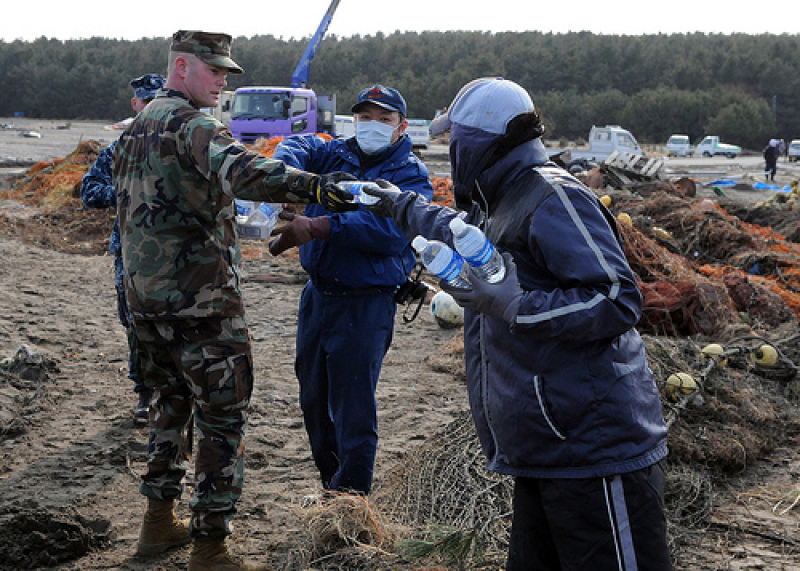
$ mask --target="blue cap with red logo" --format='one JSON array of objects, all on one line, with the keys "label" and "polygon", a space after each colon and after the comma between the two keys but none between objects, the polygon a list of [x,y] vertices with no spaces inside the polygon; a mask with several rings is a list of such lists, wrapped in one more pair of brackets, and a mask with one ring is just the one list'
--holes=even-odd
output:
[{"label": "blue cap with red logo", "polygon": [[370,103],[377,105],[385,109],[398,112],[405,117],[407,114],[406,102],[400,93],[394,89],[380,85],[375,86],[365,89],[360,92],[356,103],[350,110],[355,113],[363,104]]}]

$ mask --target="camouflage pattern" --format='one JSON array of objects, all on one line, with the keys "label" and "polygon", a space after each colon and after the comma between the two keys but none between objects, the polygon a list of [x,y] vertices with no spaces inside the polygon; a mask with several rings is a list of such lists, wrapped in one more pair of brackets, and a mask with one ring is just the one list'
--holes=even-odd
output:
[{"label": "camouflage pattern", "polygon": [[190,53],[207,63],[228,69],[232,73],[243,73],[243,69],[230,58],[231,53],[232,37],[226,34],[197,31],[186,31],[182,30],[174,33],[170,50],[173,52]]},{"label": "camouflage pattern", "polygon": [[158,74],[146,74],[130,81],[130,86],[134,89],[134,93],[136,97],[142,100],[146,100],[154,98],[158,90],[163,88],[165,83],[165,78]]},{"label": "camouflage pattern", "polygon": [[121,135],[113,155],[113,182],[117,191],[118,209],[128,302],[135,319],[155,319],[164,320],[242,315],[244,311],[241,298],[239,268],[241,253],[235,226],[235,198],[269,202],[310,203],[315,199],[311,190],[316,177],[247,149],[233,138],[229,130],[213,117],[200,111],[179,91],[162,90]]},{"label": "camouflage pattern", "polygon": [[186,468],[186,431],[190,428],[194,411],[198,437],[194,492],[190,504],[192,511],[190,530],[192,535],[226,535],[231,533],[231,521],[243,487],[244,449],[243,438],[247,420],[247,411],[253,387],[253,373],[251,345],[244,317],[218,319],[194,319],[171,322],[142,321],[136,324],[142,356],[143,375],[148,386],[156,390],[151,406],[147,472],[142,477],[140,492],[149,497],[160,499],[176,499],[181,496]]},{"label": "camouflage pattern", "polygon": [[[112,181],[112,157],[117,141],[114,141],[111,145],[101,150],[93,164],[82,179],[80,192],[82,201],[85,206],[91,208],[103,208],[116,207],[116,193]],[[115,256],[121,255],[120,236],[118,223],[115,219],[109,245],[109,253]],[[120,274],[120,284],[122,283]]]}]

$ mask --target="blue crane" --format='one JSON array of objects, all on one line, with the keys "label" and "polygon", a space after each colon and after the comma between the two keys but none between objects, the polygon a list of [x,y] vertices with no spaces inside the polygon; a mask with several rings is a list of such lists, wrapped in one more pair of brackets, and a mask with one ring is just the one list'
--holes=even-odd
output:
[{"label": "blue crane", "polygon": [[303,88],[307,86],[308,82],[309,70],[310,64],[326,32],[339,3],[339,0],[332,0],[329,7],[307,47],[292,76],[291,86],[294,88]]}]

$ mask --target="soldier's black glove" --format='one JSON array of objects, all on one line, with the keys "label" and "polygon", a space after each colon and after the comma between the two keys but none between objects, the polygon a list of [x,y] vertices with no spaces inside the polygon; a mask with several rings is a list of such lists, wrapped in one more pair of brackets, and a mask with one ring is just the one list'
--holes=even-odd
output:
[{"label": "soldier's black glove", "polygon": [[382,179],[377,179],[375,182],[379,188],[371,185],[365,185],[362,191],[366,194],[376,197],[380,201],[367,205],[367,209],[371,212],[382,217],[392,217],[392,213],[394,202],[404,193],[398,187]]},{"label": "soldier's black glove", "polygon": [[346,190],[337,186],[337,183],[343,181],[354,181],[358,179],[350,174],[342,172],[334,172],[328,174],[320,175],[313,180],[311,186],[311,191],[315,201],[328,210],[335,213],[356,210],[358,209],[358,204],[354,202],[354,195]]}]

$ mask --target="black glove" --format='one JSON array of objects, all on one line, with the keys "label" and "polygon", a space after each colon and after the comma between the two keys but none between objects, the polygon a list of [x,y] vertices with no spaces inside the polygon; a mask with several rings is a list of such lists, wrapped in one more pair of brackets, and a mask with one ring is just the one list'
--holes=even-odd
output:
[{"label": "black glove", "polygon": [[379,201],[372,204],[366,205],[367,209],[374,214],[383,217],[392,217],[392,211],[394,203],[403,193],[398,187],[383,179],[377,179],[375,182],[379,188],[371,185],[365,185],[363,192],[379,199]]},{"label": "black glove", "polygon": [[327,174],[320,175],[312,182],[311,189],[313,195],[316,202],[320,204],[328,210],[335,213],[356,210],[358,209],[358,204],[354,202],[354,195],[346,190],[337,186],[337,183],[343,181],[354,181],[358,179],[349,173],[339,172],[335,172]]},{"label": "black glove", "polygon": [[505,321],[512,325],[516,317],[523,294],[517,275],[517,269],[510,253],[503,253],[506,272],[504,278],[500,282],[490,283],[478,277],[470,266],[468,270],[471,287],[466,289],[453,287],[443,281],[439,284],[441,288],[449,293],[455,300],[461,306]]}]

